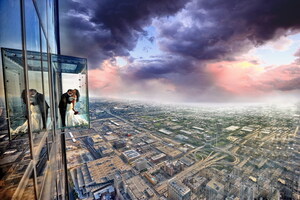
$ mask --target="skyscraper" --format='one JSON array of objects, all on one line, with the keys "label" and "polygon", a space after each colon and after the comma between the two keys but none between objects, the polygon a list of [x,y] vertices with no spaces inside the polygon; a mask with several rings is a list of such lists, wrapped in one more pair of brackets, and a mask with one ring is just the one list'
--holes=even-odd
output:
[{"label": "skyscraper", "polygon": [[81,127],[89,127],[87,79],[87,59],[60,55],[58,0],[46,0],[42,1],[28,0],[11,0],[9,1],[0,1],[0,45],[1,49],[0,70],[0,118],[1,123],[0,132],[0,168],[1,174],[0,179],[0,199],[68,199],[69,194],[66,161],[65,139],[64,130],[72,126],[64,127],[62,121],[64,117],[57,106],[65,100],[62,94],[71,89],[70,96],[79,98],[79,92],[81,97],[77,104],[77,108],[80,114],[79,118],[86,120],[86,124],[80,124]]}]

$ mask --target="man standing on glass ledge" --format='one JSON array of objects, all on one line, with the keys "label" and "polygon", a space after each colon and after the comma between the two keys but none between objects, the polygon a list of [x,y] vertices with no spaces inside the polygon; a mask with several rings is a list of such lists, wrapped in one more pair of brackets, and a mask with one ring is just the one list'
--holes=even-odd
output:
[{"label": "man standing on glass ledge", "polygon": [[73,95],[73,91],[72,89],[68,89],[68,91],[66,93],[62,94],[61,99],[59,103],[59,109],[61,117],[62,125],[64,128],[66,125],[66,115],[67,105],[71,103],[70,99],[68,98],[71,97]]}]

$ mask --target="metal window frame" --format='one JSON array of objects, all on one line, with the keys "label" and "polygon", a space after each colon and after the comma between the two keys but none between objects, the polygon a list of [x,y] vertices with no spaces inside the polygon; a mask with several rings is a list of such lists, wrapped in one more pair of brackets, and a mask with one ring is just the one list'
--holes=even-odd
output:
[{"label": "metal window frame", "polygon": [[[37,0],[19,0],[20,4],[20,9],[22,52],[22,61],[23,69],[24,87],[27,94],[25,99],[27,116],[31,115],[30,107],[29,88],[29,72],[26,30],[26,3],[30,3],[34,8],[35,15],[37,16],[38,20],[37,24],[39,28],[38,35],[39,38],[34,38],[40,42],[39,48],[41,49],[37,52],[41,55],[41,62],[42,93],[45,95],[45,80],[46,80],[44,72],[48,72],[48,77],[50,105],[49,113],[51,120],[51,130],[42,131],[42,135],[36,142],[32,128],[32,124],[30,116],[27,120],[28,126],[28,140],[30,152],[30,161],[13,195],[13,199],[22,199],[25,190],[29,180],[33,181],[34,198],[37,200],[43,198],[48,189],[49,178],[51,178],[51,184],[50,189],[56,191],[48,193],[48,197],[59,199],[70,199],[67,164],[66,143],[65,128],[62,129],[57,126],[59,115],[55,106],[58,102],[60,97],[56,90],[62,90],[62,89],[61,78],[52,63],[52,52],[56,52],[56,54],[60,55],[59,19],[59,13],[58,8],[60,0],[46,0],[46,24],[43,24],[40,11],[38,8]],[[37,165],[39,161],[39,155],[44,146],[47,148],[47,159],[42,176],[44,177],[38,177]],[[53,26],[55,46],[51,47],[49,39],[49,14],[54,21]],[[88,71],[87,60],[85,59],[85,90],[88,99],[89,94],[88,83]],[[7,119],[7,126],[10,130],[11,124],[9,109],[6,108]],[[4,65],[4,49],[9,49],[4,47],[1,51],[1,56],[3,67]],[[43,48],[46,48],[47,59],[45,66],[43,54],[44,56]],[[49,1],[53,4],[53,9],[51,9],[51,13],[49,13]],[[88,122],[87,128],[90,128],[90,116],[87,114]],[[89,112],[89,105],[87,101],[86,107],[86,111]],[[48,138],[52,138],[52,143],[48,145]],[[7,94],[7,88],[5,82],[5,94]],[[5,103],[8,100],[7,95],[5,95]],[[6,80],[5,74],[3,70],[3,78]],[[13,139],[10,133],[9,135],[9,140]],[[54,172],[59,172],[59,177],[57,173],[50,175]],[[46,109],[45,102],[44,103],[44,109]],[[45,69],[48,64],[48,70]],[[44,39],[47,42],[44,44]],[[5,104],[7,108],[8,104]],[[38,178],[40,178],[38,184]]]},{"label": "metal window frame", "polygon": [[[53,105],[54,105],[52,101],[54,96],[52,92],[52,76],[51,53],[50,55],[51,48],[49,44],[48,35],[43,24],[41,23],[41,19],[39,11],[35,0],[25,2],[25,0],[20,0],[21,26],[22,55],[23,68],[24,76],[25,90],[27,94],[25,99],[26,105],[26,110],[27,116],[30,116],[31,114],[29,102],[29,86],[28,63],[26,36],[26,24],[25,7],[25,3],[32,3],[34,7],[36,14],[38,18],[39,32],[39,38],[40,44],[41,64],[42,90],[43,94],[45,93],[44,80],[44,70],[42,52],[42,39],[41,32],[43,32],[46,39],[47,53],[48,58],[47,62],[48,66],[48,82],[50,82],[49,86],[50,100],[51,107],[50,108],[50,113],[52,121],[52,130],[46,131],[40,140],[39,140],[36,149],[34,145],[31,118],[29,117],[27,118],[28,128],[28,134],[30,154],[30,162],[25,171],[18,186],[13,195],[13,199],[22,199],[24,192],[30,178],[32,178],[33,180],[34,199],[42,199],[43,190],[45,185],[46,179],[50,171],[50,162],[54,162],[56,164],[57,160],[51,160],[52,157],[49,155],[55,155],[56,149],[57,148],[55,145],[58,141],[59,137],[55,133],[56,129],[54,117],[55,117]],[[38,161],[39,153],[43,147],[46,142],[46,146],[48,155],[48,160],[45,167],[45,171],[43,177],[40,188],[38,188],[37,177],[37,172],[36,165]],[[47,139],[50,133],[52,133],[52,139],[54,144],[49,153],[49,149]],[[48,3],[46,3],[46,15],[47,21],[46,19],[47,32],[48,30]],[[7,118],[8,128],[10,127],[9,109],[6,109],[7,114]],[[1,52],[3,63],[4,65],[4,51],[2,48]],[[7,89],[4,87],[6,95],[7,93]],[[7,103],[7,95],[5,96],[5,100]],[[9,139],[12,139],[11,135],[9,135]],[[57,184],[55,187],[53,185],[52,187],[57,188]],[[4,72],[4,80],[6,80]],[[54,170],[58,170],[56,167]]]},{"label": "metal window frame", "polygon": [[21,21],[22,49],[22,57],[24,69],[24,79],[26,95],[25,100],[26,101],[27,113],[28,118],[27,119],[28,128],[29,146],[30,146],[31,158],[34,166],[33,167],[33,176],[35,197],[37,200],[38,192],[37,194],[38,188],[37,183],[35,162],[34,158],[34,154],[32,132],[32,125],[30,115],[31,117],[30,106],[29,101],[30,103],[29,94],[29,78],[28,73],[27,54],[26,34],[26,27],[25,4],[24,0],[20,0],[21,17]]}]

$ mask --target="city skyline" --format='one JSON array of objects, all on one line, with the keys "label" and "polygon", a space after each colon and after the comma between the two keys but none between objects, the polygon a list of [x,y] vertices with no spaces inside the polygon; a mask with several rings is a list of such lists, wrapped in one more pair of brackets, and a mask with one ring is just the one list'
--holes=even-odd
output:
[{"label": "city skyline", "polygon": [[299,96],[300,24],[300,16],[296,8],[300,6],[298,1],[270,1],[262,3],[261,1],[218,1],[209,2],[192,0],[188,1],[172,1],[166,0],[157,2],[139,1],[117,1],[85,2],[79,1],[61,1],[60,17],[62,45],[62,53],[89,58],[89,67],[90,95],[95,96],[145,100],[176,102],[249,102],[297,100]]}]

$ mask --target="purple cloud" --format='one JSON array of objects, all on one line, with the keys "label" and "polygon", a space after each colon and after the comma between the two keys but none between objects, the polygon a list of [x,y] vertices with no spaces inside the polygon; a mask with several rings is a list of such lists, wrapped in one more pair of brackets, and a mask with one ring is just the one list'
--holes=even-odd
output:
[{"label": "purple cloud", "polygon": [[144,31],[144,27],[150,24],[153,18],[172,15],[179,11],[185,5],[186,1],[182,0],[162,0],[158,1],[136,0],[122,0],[124,1],[114,0],[90,1],[74,2],[69,0],[69,1],[62,1],[61,19],[62,17],[62,51],[68,54],[80,55],[88,58],[91,63],[92,68],[98,67],[101,62],[104,59],[115,56],[128,56],[130,51],[136,46],[139,37],[148,34]]}]

